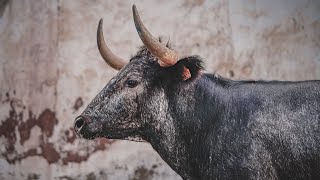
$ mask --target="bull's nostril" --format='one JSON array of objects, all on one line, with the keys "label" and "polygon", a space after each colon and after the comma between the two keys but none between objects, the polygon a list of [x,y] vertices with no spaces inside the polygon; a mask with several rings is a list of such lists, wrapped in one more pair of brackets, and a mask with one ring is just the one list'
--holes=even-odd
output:
[{"label": "bull's nostril", "polygon": [[84,121],[83,118],[78,118],[75,123],[75,127],[78,129],[79,129],[84,125]]}]

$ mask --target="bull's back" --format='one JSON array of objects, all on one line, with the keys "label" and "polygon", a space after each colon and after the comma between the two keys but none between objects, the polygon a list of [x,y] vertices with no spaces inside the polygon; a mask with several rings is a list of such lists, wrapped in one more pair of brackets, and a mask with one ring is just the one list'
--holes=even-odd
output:
[{"label": "bull's back", "polygon": [[[252,140],[250,148],[251,154],[257,162],[252,162],[254,165],[263,164],[265,169],[269,169],[270,177],[276,177],[282,179],[320,179],[320,88],[320,81],[310,81],[306,82],[274,82],[258,84],[254,86],[252,91],[259,100],[259,104],[255,110],[249,110],[249,120],[247,127],[250,132],[250,136]],[[257,147],[261,149],[253,149]]]},{"label": "bull's back", "polygon": [[[197,162],[201,162],[199,168],[196,172],[203,179],[320,179],[320,93],[320,81],[289,82],[235,81],[220,79],[209,76],[199,80],[200,84],[199,86],[201,91],[197,91],[198,104],[194,110],[198,118],[200,117],[202,124],[202,133],[193,155]],[[208,85],[212,81],[212,87]],[[200,154],[198,149],[202,149]],[[204,88],[200,85],[206,85]]]}]

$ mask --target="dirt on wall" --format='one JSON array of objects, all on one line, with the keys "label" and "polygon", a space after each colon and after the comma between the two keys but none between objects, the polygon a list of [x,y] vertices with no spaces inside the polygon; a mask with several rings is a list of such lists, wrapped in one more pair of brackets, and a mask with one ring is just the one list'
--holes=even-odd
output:
[{"label": "dirt on wall", "polygon": [[[2,136],[6,139],[5,146],[5,151],[0,154],[4,157],[9,164],[14,164],[32,156],[36,156],[43,157],[49,164],[62,162],[62,164],[66,165],[70,162],[77,163],[88,160],[89,156],[97,151],[104,151],[112,142],[112,140],[102,139],[96,139],[92,149],[83,154],[80,154],[76,151],[65,151],[60,148],[61,144],[49,142],[54,132],[55,127],[58,123],[58,119],[56,117],[55,112],[49,109],[44,109],[37,118],[30,109],[27,113],[24,112],[25,107],[23,107],[21,111],[17,112],[15,102],[20,100],[16,98],[11,98],[9,92],[6,94],[7,98],[2,104],[10,103],[10,108],[8,116],[2,123],[0,126],[0,136]],[[76,136],[72,128],[71,128],[61,133],[62,134],[58,136],[65,141],[64,146],[67,144],[73,144],[76,138]],[[30,140],[31,137],[39,140],[37,147],[31,148],[16,149],[17,146],[23,146],[26,141]],[[38,127],[40,130],[38,137],[30,136],[31,132],[34,127]],[[22,117],[25,114],[28,114],[26,118]],[[18,138],[21,141],[17,142]]]}]

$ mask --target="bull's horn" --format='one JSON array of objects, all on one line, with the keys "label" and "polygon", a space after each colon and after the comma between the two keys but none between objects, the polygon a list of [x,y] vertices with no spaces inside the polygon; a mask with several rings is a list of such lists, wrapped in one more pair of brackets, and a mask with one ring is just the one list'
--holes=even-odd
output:
[{"label": "bull's horn", "polygon": [[153,37],[143,24],[141,20],[138,12],[135,5],[134,4],[132,8],[133,12],[133,15],[135,26],[140,37],[144,44],[151,53],[160,60],[159,65],[165,67],[170,66],[175,65],[178,59],[178,56],[176,52],[168,48],[164,45],[160,43],[157,39]]},{"label": "bull's horn", "polygon": [[97,42],[99,51],[105,62],[113,68],[117,70],[120,70],[123,66],[127,64],[125,60],[119,57],[112,53],[106,44],[104,40],[103,32],[102,27],[103,23],[103,19],[101,18],[99,22],[97,33]]}]

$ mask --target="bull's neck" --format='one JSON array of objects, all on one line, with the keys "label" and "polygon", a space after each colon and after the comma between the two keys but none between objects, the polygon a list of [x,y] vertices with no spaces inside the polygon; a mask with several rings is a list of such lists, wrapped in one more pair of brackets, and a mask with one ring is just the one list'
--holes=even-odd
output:
[{"label": "bull's neck", "polygon": [[213,111],[214,107],[219,104],[218,94],[221,89],[222,88],[217,86],[216,82],[209,78],[205,75],[201,75],[199,78],[190,83],[173,88],[168,86],[164,91],[162,97],[162,102],[153,102],[156,103],[160,103],[162,106],[157,114],[153,116],[155,122],[160,122],[162,123],[150,126],[150,131],[148,140],[154,148],[160,155],[174,170],[187,179],[189,174],[197,174],[197,172],[192,172],[197,163],[193,148],[198,146],[206,138],[201,136],[206,133],[202,131],[207,128],[207,123],[214,125],[215,117],[218,117],[217,112]]}]

